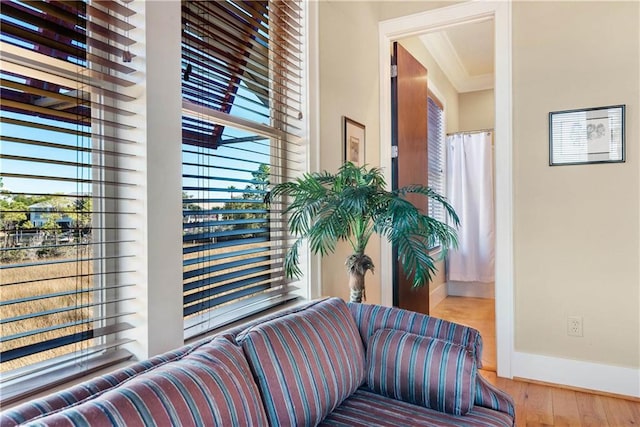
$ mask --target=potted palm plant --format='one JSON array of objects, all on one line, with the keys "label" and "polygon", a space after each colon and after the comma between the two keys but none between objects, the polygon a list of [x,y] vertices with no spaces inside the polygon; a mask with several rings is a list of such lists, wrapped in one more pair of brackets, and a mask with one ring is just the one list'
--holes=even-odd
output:
[{"label": "potted palm plant", "polygon": [[[421,185],[411,185],[392,191],[387,191],[382,171],[378,168],[359,167],[348,161],[334,174],[326,172],[305,174],[295,181],[278,184],[271,192],[271,198],[287,198],[287,207],[284,212],[287,216],[289,230],[297,239],[285,256],[284,267],[287,277],[299,277],[302,273],[299,267],[299,249],[304,239],[308,239],[311,251],[322,256],[335,251],[338,241],[348,241],[354,252],[345,260],[349,277],[350,301],[360,303],[365,295],[365,273],[374,270],[372,259],[364,252],[372,234],[380,234],[397,247],[398,258],[407,277],[412,279],[413,287],[423,286],[428,283],[436,269],[433,258],[429,254],[429,249],[440,243],[445,254],[447,248],[457,245],[456,228],[459,223],[457,215],[446,199],[429,188]],[[418,194],[441,204],[451,220],[452,226],[424,214],[406,198],[406,194]]]}]

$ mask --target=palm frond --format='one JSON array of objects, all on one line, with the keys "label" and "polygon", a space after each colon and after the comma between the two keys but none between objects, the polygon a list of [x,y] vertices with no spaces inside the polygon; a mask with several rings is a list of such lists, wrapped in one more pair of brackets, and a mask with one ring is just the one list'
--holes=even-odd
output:
[{"label": "palm frond", "polygon": [[299,249],[304,239],[299,237],[285,255],[284,262],[283,266],[285,271],[286,277],[291,278],[298,278],[302,276],[302,272],[299,266]]},{"label": "palm frond", "polygon": [[460,226],[459,225],[459,219],[455,211],[444,196],[440,195],[430,188],[422,185],[414,184],[400,188],[394,192],[397,194],[403,196],[410,193],[423,195],[441,204],[447,213],[448,216],[456,227]]},{"label": "palm frond", "polygon": [[328,253],[334,252],[337,242],[341,240],[346,240],[351,233],[351,227],[353,223],[351,212],[345,210],[335,203],[328,203],[319,209],[313,220],[313,226],[304,237],[308,237],[311,250],[324,256]]},{"label": "palm frond", "polygon": [[[436,270],[433,259],[429,256],[429,248],[439,243],[444,250],[457,245],[456,228],[460,220],[447,200],[426,186],[412,185],[393,191],[387,191],[383,173],[379,168],[358,167],[349,162],[341,166],[336,174],[326,172],[305,174],[295,181],[277,185],[271,192],[271,198],[284,198],[287,206],[284,211],[287,219],[290,232],[298,238],[285,257],[285,271],[288,277],[299,277],[299,249],[303,239],[308,239],[311,251],[323,255],[334,251],[338,242],[342,240],[349,241],[355,253],[347,260],[347,265],[354,269],[355,260],[371,260],[364,252],[369,239],[374,232],[383,236],[398,248],[398,258],[408,277],[412,277],[414,287],[426,284]],[[405,198],[410,193],[422,195],[442,205],[451,219],[451,226],[421,213],[419,209]],[[373,262],[360,265],[365,271],[373,269]]]},{"label": "palm frond", "polygon": [[398,258],[407,278],[412,278],[414,286],[423,286],[431,279],[436,270],[433,260],[429,253],[430,248],[439,243],[445,252],[448,247],[457,245],[456,233],[454,228],[433,218],[423,214],[412,203],[401,197],[392,197],[380,207],[386,207],[386,210],[380,212],[375,218],[374,228],[376,232],[384,236],[392,243],[396,245],[398,252]]}]

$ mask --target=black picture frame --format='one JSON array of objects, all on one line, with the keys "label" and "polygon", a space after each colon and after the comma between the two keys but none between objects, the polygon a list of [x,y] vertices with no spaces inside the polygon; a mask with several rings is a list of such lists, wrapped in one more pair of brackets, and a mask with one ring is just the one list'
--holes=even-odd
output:
[{"label": "black picture frame", "polygon": [[366,130],[365,125],[362,124],[345,116],[342,117],[343,125],[343,163],[350,161],[357,166],[363,166],[365,162]]},{"label": "black picture frame", "polygon": [[549,112],[549,166],[590,164],[597,163],[625,163],[625,104],[617,105],[569,110]]}]

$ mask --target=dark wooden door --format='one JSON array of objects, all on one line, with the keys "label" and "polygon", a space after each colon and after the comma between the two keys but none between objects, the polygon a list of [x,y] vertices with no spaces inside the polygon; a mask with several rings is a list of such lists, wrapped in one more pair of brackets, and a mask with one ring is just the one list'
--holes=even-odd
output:
[{"label": "dark wooden door", "polygon": [[[393,46],[392,64],[397,66],[397,76],[392,79],[392,144],[397,146],[397,156],[393,162],[393,185],[395,189],[411,184],[420,184],[427,185],[428,162],[427,155],[427,99],[428,95],[427,80],[427,70],[410,54],[400,45],[396,42]],[[402,308],[427,314],[429,310],[429,284],[419,288],[412,288],[412,278],[407,278],[402,268],[396,261],[394,271],[394,305]],[[424,196],[409,195],[408,199],[426,212],[427,208],[427,200]],[[394,248],[394,260],[398,258]]]}]

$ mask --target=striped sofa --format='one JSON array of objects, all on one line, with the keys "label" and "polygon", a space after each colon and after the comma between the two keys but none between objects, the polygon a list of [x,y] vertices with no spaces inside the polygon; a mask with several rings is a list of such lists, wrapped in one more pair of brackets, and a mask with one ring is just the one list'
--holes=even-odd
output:
[{"label": "striped sofa", "polygon": [[446,321],[403,310],[373,305],[347,304],[336,297],[312,302],[294,310],[264,318],[254,323],[147,360],[52,395],[23,404],[0,414],[0,425],[67,426],[464,426],[514,426],[514,407],[510,397],[492,386],[477,373],[482,349],[481,337],[476,330]]}]

